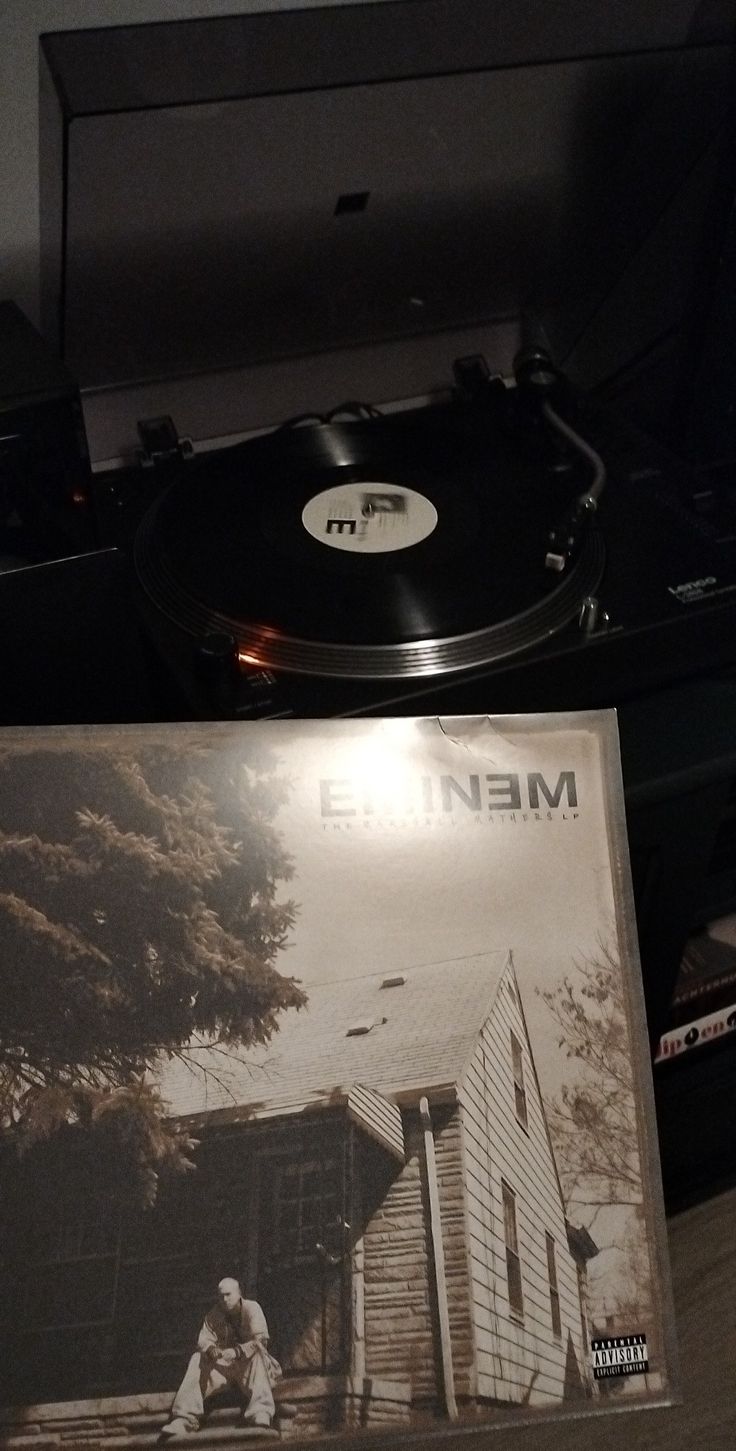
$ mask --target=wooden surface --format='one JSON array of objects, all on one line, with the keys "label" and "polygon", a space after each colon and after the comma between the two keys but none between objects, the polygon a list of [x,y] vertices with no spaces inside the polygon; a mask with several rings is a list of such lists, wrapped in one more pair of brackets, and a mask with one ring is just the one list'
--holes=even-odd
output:
[{"label": "wooden surface", "polygon": [[584,1420],[494,1433],[488,1440],[489,1451],[605,1451],[705,1451],[736,1451],[736,1188],[673,1217],[668,1224],[680,1358],[682,1404],[672,1407]]}]

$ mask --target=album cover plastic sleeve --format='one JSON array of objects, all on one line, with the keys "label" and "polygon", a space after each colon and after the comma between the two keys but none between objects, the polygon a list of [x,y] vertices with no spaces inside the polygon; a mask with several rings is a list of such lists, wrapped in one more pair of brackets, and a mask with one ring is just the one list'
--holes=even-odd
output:
[{"label": "album cover plastic sleeve", "polygon": [[553,716],[309,721],[11,730],[0,733],[0,1447],[204,1445],[278,1438],[297,1446],[490,1447],[495,1428],[665,1405],[676,1395],[675,1350],[651,1089],[614,712]]}]

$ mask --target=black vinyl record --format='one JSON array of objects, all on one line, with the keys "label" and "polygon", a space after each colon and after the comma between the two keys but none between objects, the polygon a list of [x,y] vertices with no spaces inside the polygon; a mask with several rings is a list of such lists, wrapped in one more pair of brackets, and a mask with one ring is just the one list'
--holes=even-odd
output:
[{"label": "black vinyl record", "polygon": [[591,530],[565,576],[551,576],[544,566],[548,531],[561,506],[561,487],[544,463],[507,443],[432,419],[432,410],[422,410],[420,428],[408,417],[291,428],[195,462],[146,515],[136,541],[136,566],[141,586],[154,606],[194,637],[221,630],[233,634],[243,658],[271,667],[313,674],[376,677],[440,673],[482,663],[524,649],[563,627],[578,613],[582,599],[596,588],[604,565],[601,539]]}]

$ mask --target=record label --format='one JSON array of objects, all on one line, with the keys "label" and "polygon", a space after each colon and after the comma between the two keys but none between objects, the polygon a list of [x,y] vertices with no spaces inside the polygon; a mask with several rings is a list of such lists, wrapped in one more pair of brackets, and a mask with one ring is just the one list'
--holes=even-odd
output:
[{"label": "record label", "polygon": [[427,497],[411,489],[394,484],[360,481],[326,489],[311,498],[302,511],[302,524],[312,537],[331,548],[358,553],[386,553],[408,548],[427,538],[435,530],[438,520],[437,510]]}]

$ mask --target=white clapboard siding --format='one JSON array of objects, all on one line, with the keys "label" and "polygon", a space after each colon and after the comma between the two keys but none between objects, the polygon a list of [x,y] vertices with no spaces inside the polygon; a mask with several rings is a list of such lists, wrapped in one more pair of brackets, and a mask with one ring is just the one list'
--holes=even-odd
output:
[{"label": "white clapboard siding", "polygon": [[400,1109],[378,1092],[359,1084],[354,1084],[349,1093],[347,1103],[348,1116],[371,1137],[402,1163],[405,1159],[404,1133]]},{"label": "white clapboard siding", "polygon": [[[377,1377],[404,1378],[411,1382],[413,1404],[436,1407],[441,1376],[434,1327],[434,1295],[430,1256],[429,1231],[423,1188],[423,1134],[418,1111],[404,1111],[406,1162],[398,1171],[364,1230],[366,1372]],[[432,1107],[455,1387],[458,1398],[466,1398],[474,1388],[474,1362],[469,1265],[467,1252],[460,1122],[458,1109],[448,1105]]]},{"label": "white clapboard siding", "polygon": [[[478,1395],[494,1400],[542,1404],[562,1400],[570,1341],[579,1370],[584,1374],[576,1268],[568,1247],[564,1210],[512,963],[503,974],[490,1016],[483,1028],[460,1087],[467,1222]],[[524,1309],[520,1317],[509,1306],[502,1194],[502,1180],[514,1193]],[[528,1124],[525,1131],[516,1116],[511,1045],[511,1031],[521,1043]],[[554,1238],[562,1335],[557,1338],[553,1332],[545,1232]]]}]

